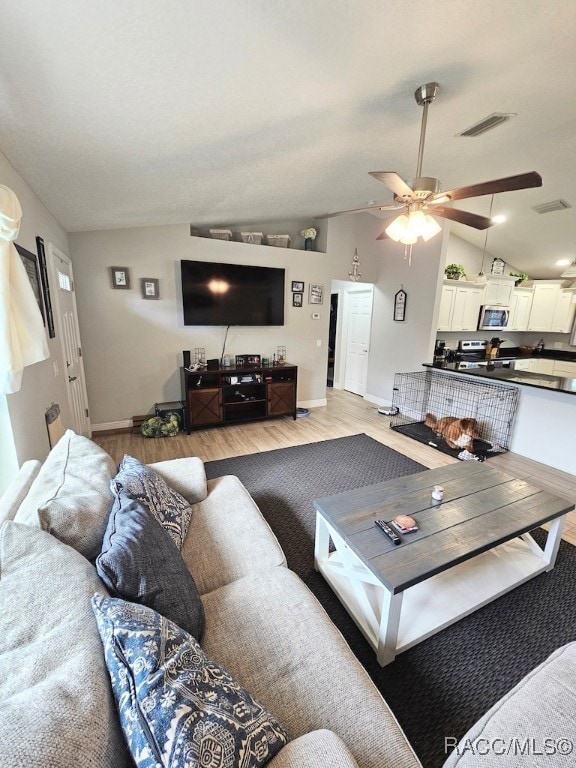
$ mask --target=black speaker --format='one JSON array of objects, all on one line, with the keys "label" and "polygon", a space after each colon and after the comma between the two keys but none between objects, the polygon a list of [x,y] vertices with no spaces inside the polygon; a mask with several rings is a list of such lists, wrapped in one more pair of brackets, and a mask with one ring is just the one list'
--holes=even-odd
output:
[{"label": "black speaker", "polygon": [[220,360],[218,359],[209,359],[206,361],[207,369],[208,370],[218,370],[220,366]]},{"label": "black speaker", "polygon": [[183,350],[183,366],[186,368],[190,367],[191,361],[191,354],[189,350]]}]

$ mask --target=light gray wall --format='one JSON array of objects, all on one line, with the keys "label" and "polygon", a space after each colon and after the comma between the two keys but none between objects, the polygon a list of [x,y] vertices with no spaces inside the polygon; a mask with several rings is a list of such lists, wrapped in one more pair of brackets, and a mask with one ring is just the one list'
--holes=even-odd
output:
[{"label": "light gray wall", "polygon": [[[155,402],[180,399],[180,369],[183,350],[204,346],[207,358],[221,357],[225,327],[185,327],[182,316],[179,260],[187,259],[283,267],[286,271],[285,327],[254,328],[230,327],[225,353],[272,355],[278,345],[286,345],[288,361],[299,366],[298,402],[302,405],[317,405],[325,402],[326,370],[331,278],[347,279],[355,246],[361,250],[374,249],[375,232],[380,230],[372,217],[346,217],[350,223],[334,220],[328,235],[328,253],[222,241],[189,236],[189,225],[180,225],[70,234],[70,240],[92,425],[115,424],[149,412]],[[130,269],[131,290],[111,289],[109,270],[110,266],[124,266]],[[153,301],[141,299],[140,281],[143,277],[160,279],[160,300]],[[291,280],[305,281],[304,307],[292,308]],[[324,302],[322,306],[308,304],[308,290],[311,282],[324,285]],[[320,312],[320,320],[312,320],[312,312]],[[366,264],[366,272],[375,275],[375,269]],[[320,222],[319,231],[326,227]]]},{"label": "light gray wall", "polygon": [[[494,256],[487,248],[485,254],[483,248],[479,248],[472,244],[453,234],[450,234],[447,247],[445,264],[457,263],[463,265],[468,275],[479,274],[483,265],[483,270],[484,274],[489,274]],[[520,271],[511,264],[507,263],[504,270],[504,274],[516,273]]]},{"label": "light gray wall", "polygon": [[[49,339],[50,358],[24,369],[21,391],[7,396],[5,407],[0,409],[1,449],[1,459],[12,468],[8,471],[12,474],[15,465],[19,466],[26,460],[32,458],[44,459],[49,449],[44,413],[55,401],[63,408],[63,417],[67,419],[67,402],[61,354],[60,339]],[[43,237],[46,247],[51,241],[64,252],[69,251],[67,234],[37,197],[27,183],[0,151],[0,182],[15,192],[20,202],[23,214],[21,227],[17,242],[32,253],[37,252],[35,239],[37,235]],[[54,375],[53,360],[58,360],[58,376]],[[51,282],[50,287],[53,296],[55,288]],[[10,429],[13,437],[11,441],[9,434]]]},{"label": "light gray wall", "polygon": [[[379,404],[390,403],[392,399],[395,373],[421,370],[422,363],[432,360],[440,297],[448,238],[448,226],[442,233],[428,242],[414,246],[411,267],[404,257],[404,246],[389,240],[380,241],[380,252],[378,256],[379,273],[375,289],[368,376],[366,398]],[[402,287],[407,293],[405,321],[393,321],[394,296]]]}]

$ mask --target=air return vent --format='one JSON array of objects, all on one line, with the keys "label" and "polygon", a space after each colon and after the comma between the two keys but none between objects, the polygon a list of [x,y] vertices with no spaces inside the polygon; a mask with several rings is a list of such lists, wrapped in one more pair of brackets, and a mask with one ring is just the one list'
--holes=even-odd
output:
[{"label": "air return vent", "polygon": [[469,128],[455,135],[465,137],[476,137],[485,133],[508,121],[512,118],[516,116],[516,113],[493,113]]},{"label": "air return vent", "polygon": [[532,207],[534,211],[540,214],[544,214],[556,211],[568,209],[572,206],[562,199],[558,199]]}]

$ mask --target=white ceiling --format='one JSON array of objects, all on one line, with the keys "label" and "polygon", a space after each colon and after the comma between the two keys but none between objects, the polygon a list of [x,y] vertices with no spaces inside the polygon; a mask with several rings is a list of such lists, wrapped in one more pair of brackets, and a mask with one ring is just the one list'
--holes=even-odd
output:
[{"label": "white ceiling", "polygon": [[[422,174],[438,177],[444,189],[535,170],[543,176],[543,188],[496,195],[492,214],[508,213],[508,222],[489,229],[487,250],[538,278],[559,277],[558,258],[576,258],[576,58],[574,41],[576,2],[569,0],[215,0],[0,0],[0,148],[68,232],[186,222],[201,226],[231,226],[248,222],[311,217],[316,214],[363,206],[369,199],[387,205],[393,194],[367,174],[374,170],[394,170],[409,181],[415,173],[422,111],[412,96],[417,86],[436,80],[442,91],[430,108]],[[518,117],[478,139],[454,135],[494,112],[515,112]],[[538,215],[531,206],[560,198],[574,206],[566,211]],[[451,231],[483,248],[486,234],[458,224]],[[491,197],[482,197],[454,205],[488,216]]]}]

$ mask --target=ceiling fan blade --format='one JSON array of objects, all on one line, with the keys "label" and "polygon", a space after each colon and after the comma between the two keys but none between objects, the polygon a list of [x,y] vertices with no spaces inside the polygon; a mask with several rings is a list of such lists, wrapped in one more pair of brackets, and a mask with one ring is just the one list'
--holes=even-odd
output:
[{"label": "ceiling fan blade", "polygon": [[493,221],[489,218],[470,212],[457,209],[447,208],[435,205],[427,211],[434,216],[439,216],[448,219],[482,230],[486,229],[493,225]]},{"label": "ceiling fan blade", "polygon": [[402,197],[407,196],[411,198],[415,194],[409,186],[399,174],[395,172],[384,172],[368,172],[372,177],[389,187],[397,196]]},{"label": "ceiling fan blade", "polygon": [[392,204],[388,205],[378,205],[359,208],[317,215],[312,218],[317,219],[323,219],[345,214],[352,213],[366,212],[373,210],[396,210],[405,207],[403,204]]},{"label": "ceiling fan blade", "polygon": [[433,204],[435,199],[442,200],[446,198],[450,200],[457,200],[509,191],[518,190],[542,186],[542,178],[537,172],[533,171],[473,185],[458,188],[438,193],[431,198],[429,202]]}]

